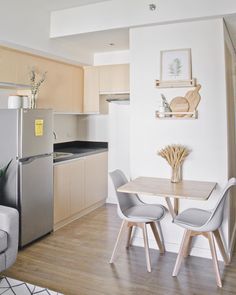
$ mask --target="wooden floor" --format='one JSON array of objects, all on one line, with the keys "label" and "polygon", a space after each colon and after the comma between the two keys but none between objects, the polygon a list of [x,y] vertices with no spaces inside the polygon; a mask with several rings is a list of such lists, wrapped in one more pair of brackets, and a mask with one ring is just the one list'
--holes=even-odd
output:
[{"label": "wooden floor", "polygon": [[160,256],[157,250],[151,250],[152,273],[147,273],[146,268],[144,250],[140,247],[133,247],[127,252],[125,248],[114,265],[108,263],[121,222],[117,216],[115,206],[109,205],[98,209],[86,216],[70,224],[19,252],[17,262],[5,274],[10,277],[29,282],[61,292],[67,295],[117,295],[121,294],[128,295],[143,295],[196,294],[210,295],[215,294],[236,294],[236,254],[231,265],[225,268],[220,264],[223,281],[223,289],[217,288],[211,260],[194,257],[186,259],[177,278],[171,276],[177,254],[169,253]]}]

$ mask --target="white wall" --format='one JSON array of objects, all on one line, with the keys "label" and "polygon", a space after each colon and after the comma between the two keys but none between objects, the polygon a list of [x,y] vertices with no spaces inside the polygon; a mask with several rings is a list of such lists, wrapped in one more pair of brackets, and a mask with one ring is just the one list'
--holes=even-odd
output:
[{"label": "white wall", "polygon": [[[108,140],[109,144],[108,163],[108,170],[112,171],[116,169],[121,169],[125,173],[128,178],[130,174],[130,104],[123,104],[109,103],[109,116],[108,125],[109,135]],[[116,193],[113,185],[110,178],[109,176],[108,181],[108,194],[107,203],[117,203],[116,198]]]},{"label": "white wall", "polygon": [[129,64],[130,60],[130,51],[128,50],[124,50],[120,51],[106,52],[99,53],[95,53],[94,56],[94,60],[93,65],[95,66],[102,65],[121,64]]},{"label": "white wall", "polygon": [[92,64],[93,56],[88,54],[72,46],[66,46],[59,43],[60,41],[50,39],[50,13],[40,1],[24,0],[0,0],[0,45],[4,45],[18,49],[20,49],[49,57],[58,58],[65,61],[72,61],[73,63],[76,61],[83,63]]},{"label": "white wall", "polygon": [[[84,141],[101,141],[108,142],[108,170],[112,171],[116,169],[121,169],[128,177],[130,174],[129,147],[129,140],[130,136],[129,131],[130,126],[129,122],[130,118],[130,109],[129,104],[123,104],[109,103],[109,113],[106,115],[86,115],[78,116],[78,139]],[[112,183],[110,178],[108,178],[108,194],[107,203],[116,203],[116,194]]]},{"label": "white wall", "polygon": [[16,91],[15,90],[7,89],[0,89],[0,108],[8,108],[8,97],[11,95],[17,95]]},{"label": "white wall", "polygon": [[54,114],[54,131],[56,134],[56,139],[53,139],[55,143],[78,140],[79,136],[78,121],[78,116],[76,115],[58,114]]},{"label": "white wall", "polygon": [[[236,57],[234,49],[232,45],[231,40],[228,34],[228,31],[225,26],[224,34],[225,40],[225,58],[226,62],[225,64],[227,92],[227,106],[228,128],[228,177],[230,178],[236,176],[236,114],[236,82],[235,69]],[[234,187],[230,193],[228,202],[229,208],[229,237],[231,238],[229,242],[231,254],[233,254],[234,248],[236,229],[236,190]]]},{"label": "white wall", "polygon": [[[124,171],[129,178],[130,173],[129,148],[130,111],[130,107],[126,104],[121,104],[109,103],[109,110],[107,115],[95,115],[79,116],[79,140],[103,141],[107,141],[109,145],[108,160],[108,170],[111,171],[116,169],[120,169]],[[114,64],[125,64],[129,63],[130,56],[129,55],[129,51],[125,50],[126,51],[118,51],[102,53],[98,53],[94,55],[94,66]],[[116,203],[116,195],[112,184],[110,178],[108,178],[108,194],[107,203]]]},{"label": "white wall", "polygon": [[[132,177],[143,176],[170,177],[170,169],[167,163],[161,157],[157,156],[157,151],[169,144],[176,143],[185,144],[192,150],[183,167],[183,178],[192,180],[214,181],[218,183],[217,189],[212,195],[208,202],[180,201],[180,211],[191,206],[195,206],[206,209],[213,207],[217,199],[217,195],[226,182],[228,173],[227,142],[227,123],[224,48],[223,25],[222,19],[201,21],[131,29],[130,34],[131,101],[130,160]],[[168,89],[156,89],[153,82],[160,77],[160,50],[178,49],[181,48],[192,48],[192,63],[193,77],[196,77],[202,88],[200,92],[202,99],[198,108],[199,112],[199,120],[159,120],[154,117],[160,102],[160,93],[164,93],[169,100],[176,96],[183,96],[190,88]],[[162,223],[167,250],[177,252],[183,230],[172,224],[169,215]],[[208,256],[209,252],[207,242],[199,238],[193,252],[197,255]],[[227,221],[224,227],[224,237],[228,243]],[[151,198],[152,202],[164,203],[161,198]]]},{"label": "white wall", "polygon": [[108,140],[108,115],[99,115],[93,114],[95,115],[82,115],[78,116],[78,136],[79,140],[90,141],[103,141],[107,142]]}]

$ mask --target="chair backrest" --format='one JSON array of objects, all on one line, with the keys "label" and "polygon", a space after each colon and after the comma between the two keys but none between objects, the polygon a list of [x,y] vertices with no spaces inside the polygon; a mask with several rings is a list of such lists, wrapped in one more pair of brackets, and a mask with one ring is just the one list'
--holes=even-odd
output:
[{"label": "chair backrest", "polygon": [[141,202],[136,194],[132,194],[128,193],[118,192],[117,189],[121,186],[127,183],[128,181],[126,177],[122,171],[117,169],[112,172],[109,173],[113,182],[115,188],[118,204],[118,212],[121,218],[124,218],[125,216],[124,214],[125,210],[131,207],[140,203]]},{"label": "chair backrest", "polygon": [[210,230],[214,230],[220,227],[222,223],[223,219],[224,207],[226,199],[226,198],[228,195],[229,190],[231,187],[236,185],[236,178],[230,178],[226,186],[222,192],[221,196],[220,196],[218,201],[214,209],[213,210],[211,215],[204,227],[210,228],[208,229]]}]

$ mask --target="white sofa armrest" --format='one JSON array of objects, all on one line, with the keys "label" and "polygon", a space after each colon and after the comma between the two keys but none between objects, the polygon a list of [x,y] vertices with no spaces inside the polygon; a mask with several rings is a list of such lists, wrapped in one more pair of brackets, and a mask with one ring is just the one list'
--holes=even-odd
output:
[{"label": "white sofa armrest", "polygon": [[9,267],[15,262],[17,255],[18,250],[19,234],[19,214],[17,210],[16,209],[4,206],[0,206],[0,230],[1,230],[5,231],[8,235],[8,247],[4,254],[5,254],[6,259],[5,260],[5,269]]}]

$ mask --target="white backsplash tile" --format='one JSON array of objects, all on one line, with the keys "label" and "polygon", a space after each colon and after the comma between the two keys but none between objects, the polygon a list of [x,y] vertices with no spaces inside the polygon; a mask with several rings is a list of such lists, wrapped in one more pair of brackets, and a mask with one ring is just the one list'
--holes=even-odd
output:
[{"label": "white backsplash tile", "polygon": [[56,138],[55,143],[78,140],[78,116],[76,115],[62,114],[54,114],[54,131],[56,135]]}]

